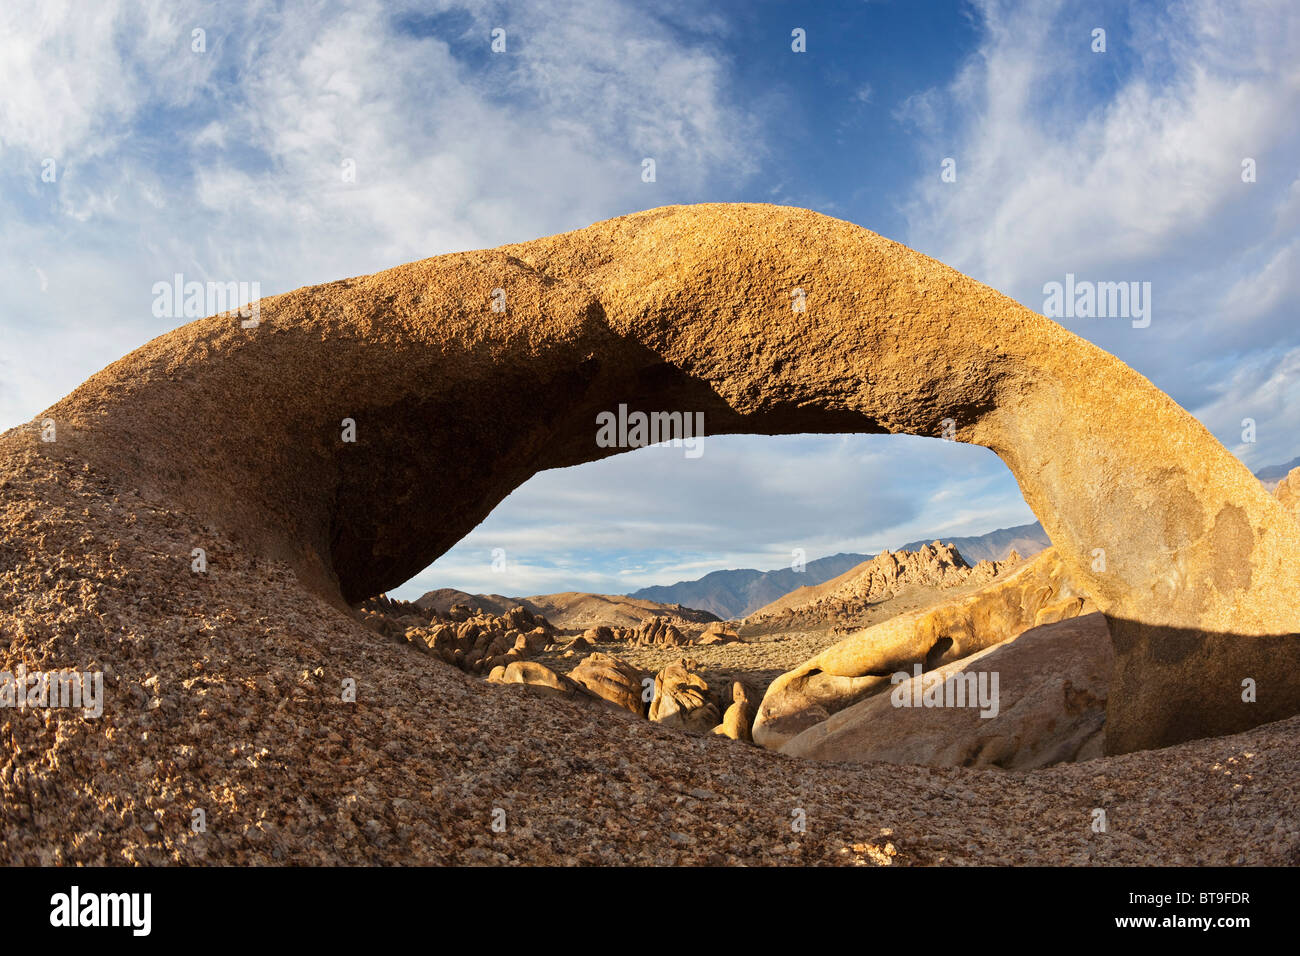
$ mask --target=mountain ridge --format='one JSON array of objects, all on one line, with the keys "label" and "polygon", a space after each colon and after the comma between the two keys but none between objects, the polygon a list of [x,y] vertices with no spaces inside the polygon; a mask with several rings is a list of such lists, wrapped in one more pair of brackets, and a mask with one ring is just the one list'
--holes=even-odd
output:
[{"label": "mountain ridge", "polygon": [[[763,572],[756,569],[738,569],[714,571],[700,578],[671,585],[646,587],[629,593],[628,597],[682,605],[708,611],[728,620],[740,619],[778,600],[798,588],[822,584],[874,559],[876,554],[841,553],[808,562],[801,573],[787,567]],[[981,560],[1001,561],[1013,549],[1026,558],[1051,544],[1039,522],[1024,525],[997,529],[981,535],[956,537],[936,536],[902,545],[891,551],[914,551],[937,540],[954,545],[963,558],[973,566]]]}]

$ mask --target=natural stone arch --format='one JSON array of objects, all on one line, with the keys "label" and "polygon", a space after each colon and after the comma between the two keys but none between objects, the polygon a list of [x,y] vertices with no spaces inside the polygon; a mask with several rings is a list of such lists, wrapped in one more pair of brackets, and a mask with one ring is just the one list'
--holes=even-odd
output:
[{"label": "natural stone arch", "polygon": [[[43,415],[58,421],[59,446],[289,563],[307,585],[334,602],[354,601],[403,581],[444,552],[531,474],[617,453],[595,445],[595,414],[626,402],[631,409],[703,411],[709,433],[886,432],[939,436],[950,418],[958,440],[986,445],[1004,460],[1073,574],[1107,614],[1118,657],[1106,728],[1110,750],[1123,751],[1239,729],[1300,711],[1300,606],[1294,581],[1300,547],[1296,526],[1253,476],[1192,417],[1125,364],[1038,314],[932,259],[851,224],[790,207],[712,204],[655,209],[515,246],[439,257],[262,300],[259,326],[245,330],[235,314],[207,318],[160,337],[101,372]],[[1258,681],[1259,703],[1242,704],[1239,685],[1246,676]],[[343,418],[357,421],[357,443],[339,441]],[[495,289],[505,290],[506,312],[493,312]],[[1105,550],[1105,572],[1093,569],[1094,550]],[[803,289],[804,312],[791,306],[795,289]]]}]

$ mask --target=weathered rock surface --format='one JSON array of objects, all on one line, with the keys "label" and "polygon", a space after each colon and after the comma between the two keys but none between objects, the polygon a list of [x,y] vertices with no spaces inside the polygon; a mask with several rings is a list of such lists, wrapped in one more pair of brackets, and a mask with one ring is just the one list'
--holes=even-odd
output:
[{"label": "weathered rock surface", "polygon": [[709,733],[719,722],[718,706],[710,699],[708,684],[696,671],[696,664],[688,659],[681,659],[664,668],[655,676],[653,696],[649,711],[649,720],[669,726],[699,733]]},{"label": "weathered rock surface", "polygon": [[645,620],[633,631],[629,633],[625,631],[625,639],[638,644],[651,645],[680,646],[690,643],[689,639],[673,624],[664,617],[654,617]]},{"label": "weathered rock surface", "polygon": [[487,680],[492,683],[526,685],[529,690],[544,696],[572,697],[578,692],[574,682],[566,677],[558,675],[544,665],[531,661],[515,661],[503,667],[499,666],[490,673]]},{"label": "weathered rock surface", "polygon": [[593,644],[612,643],[616,639],[613,631],[610,626],[602,625],[587,629],[582,636]]},{"label": "weathered rock surface", "polygon": [[[238,547],[291,568],[300,582],[338,609],[405,581],[462,538],[516,487],[538,472],[624,451],[597,444],[596,416],[626,403],[630,411],[678,410],[703,413],[708,434],[884,432],[939,436],[951,420],[957,440],[985,445],[1004,459],[1075,579],[1107,615],[1117,658],[1108,706],[1107,747],[1120,752],[1239,730],[1300,712],[1300,532],[1279,503],[1200,423],[1124,363],[1006,297],[927,257],[851,224],[803,210],[755,204],[711,204],[656,209],[500,249],[442,256],[260,300],[260,324],[246,329],[235,312],[195,321],[147,343],[5,438],[12,448],[77,463],[196,522],[229,534]],[[1246,675],[1258,683],[1258,702],[1243,702],[1240,689]],[[57,442],[40,441],[43,420],[57,425]],[[506,292],[506,312],[492,311],[494,288]],[[355,441],[342,441],[343,420],[356,424]],[[791,309],[795,288],[805,309]]]},{"label": "weathered rock surface", "polygon": [[981,561],[972,568],[952,545],[937,540],[914,551],[883,552],[847,572],[820,585],[796,589],[746,618],[744,625],[763,627],[779,623],[782,629],[814,628],[830,625],[849,627],[873,605],[912,588],[925,587],[945,589],[966,585],[985,584],[1020,564],[1020,556],[1014,550],[1003,562]]},{"label": "weathered rock surface", "polygon": [[[1018,770],[1036,769],[1065,761],[1085,760],[1103,755],[1106,696],[1113,658],[1105,617],[1095,612],[1070,619],[1036,626],[1005,642],[900,683],[840,711],[786,742],[780,749],[785,754],[824,760],[953,766],[994,766]],[[944,706],[926,706],[926,690],[932,703],[943,702]]]},{"label": "weathered rock surface", "polygon": [[589,655],[568,674],[569,678],[595,696],[641,717],[647,717],[649,705],[647,699],[645,682],[650,676],[635,667],[611,655],[598,652]]},{"label": "weathered rock surface", "polygon": [[779,750],[788,740],[866,696],[889,688],[890,674],[911,670],[916,663],[928,671],[1009,639],[1034,626],[1075,616],[1092,607],[1074,584],[1055,548],[1041,552],[1014,572],[969,595],[918,612],[898,616],[849,637],[777,679],[767,688],[752,732],[756,743]]},{"label": "weathered rock surface", "polygon": [[713,732],[733,739],[752,742],[752,724],[757,711],[759,698],[753,689],[740,681],[733,681],[728,688],[724,689],[719,706],[722,713],[721,723],[714,727]]}]

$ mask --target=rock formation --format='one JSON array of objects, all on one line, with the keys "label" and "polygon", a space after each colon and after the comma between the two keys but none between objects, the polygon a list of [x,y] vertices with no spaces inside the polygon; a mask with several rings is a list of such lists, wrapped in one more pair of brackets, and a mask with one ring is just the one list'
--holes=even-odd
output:
[{"label": "rock formation", "polygon": [[589,655],[568,675],[572,681],[584,688],[594,696],[643,718],[648,717],[649,697],[646,693],[649,676],[635,667],[611,655],[597,652]]},{"label": "rock formation", "polygon": [[611,627],[602,625],[585,630],[582,636],[592,644],[612,643],[617,639]]},{"label": "rock formation", "polygon": [[543,696],[574,697],[578,692],[578,686],[568,678],[557,674],[544,665],[531,661],[515,661],[507,665],[499,665],[492,670],[487,679],[491,683],[524,685],[528,691]]},{"label": "rock formation", "polygon": [[694,643],[707,646],[711,645],[736,643],[741,640],[734,626],[728,622],[716,622],[707,626]]},{"label": "rock formation", "polygon": [[[660,208],[500,249],[447,255],[261,300],[259,324],[246,328],[234,312],[196,321],[156,339],[99,373],[4,442],[90,471],[196,522],[228,533],[241,549],[292,568],[299,581],[339,609],[405,581],[464,536],[501,500],[534,473],[619,453],[597,442],[596,415],[607,411],[703,413],[708,434],[881,432],[941,436],[988,446],[1005,461],[1077,582],[1106,614],[1117,657],[1108,706],[1107,746],[1120,752],[1234,731],[1300,712],[1300,612],[1295,571],[1300,564],[1300,532],[1275,498],[1197,421],[1125,364],[1054,323],[946,266],[857,226],[803,210],[761,205],[711,205]],[[1256,702],[1242,701],[1245,677],[1257,683]],[[46,420],[57,428],[56,442],[40,440]]]},{"label": "rock formation", "polygon": [[472,594],[449,587],[427,592],[414,602],[421,608],[437,610],[446,613],[454,606],[463,605],[476,611],[499,615],[516,606],[521,606],[539,617],[544,617],[558,629],[564,631],[584,630],[599,626],[636,628],[647,617],[660,616],[679,627],[696,627],[716,621],[716,616],[708,612],[675,604],[663,604],[649,600],[620,595],[608,595],[585,592],[565,592],[524,597],[508,597],[497,594]]},{"label": "rock formation", "polygon": [[622,631],[623,639],[637,644],[648,645],[681,646],[690,642],[677,627],[662,617],[655,617],[644,620],[634,631]]},{"label": "rock formation", "polygon": [[745,626],[771,627],[778,624],[782,630],[831,626],[849,627],[873,605],[912,588],[923,587],[947,589],[965,585],[985,584],[1017,565],[1021,559],[1014,549],[1003,562],[982,561],[972,568],[953,546],[936,540],[914,551],[884,552],[822,585],[800,588],[759,610],[745,619]]},{"label": "rock formation", "polygon": [[709,733],[719,722],[718,706],[710,697],[708,685],[696,671],[698,666],[693,660],[680,659],[661,670],[654,678],[653,698],[649,711],[649,720],[684,730],[700,733]]},{"label": "rock formation", "polygon": [[718,708],[722,713],[721,723],[714,727],[713,732],[730,738],[752,743],[752,725],[756,714],[759,697],[754,690],[741,681],[733,681],[723,692]]},{"label": "rock formation", "polygon": [[1055,549],[1047,549],[1012,573],[974,593],[921,611],[897,616],[847,638],[772,682],[762,702],[753,729],[754,741],[771,749],[782,749],[790,739],[867,696],[889,689],[891,674],[918,666],[929,671],[1010,639],[1032,627],[1072,617],[1091,609],[1086,596],[1079,593]]},{"label": "rock formation", "polygon": [[1300,522],[1300,466],[1289,472],[1276,486],[1273,493],[1284,509],[1296,520]]},{"label": "rock formation", "polygon": [[[1102,615],[1096,612],[1034,627],[1009,640],[885,689],[836,713],[786,742],[780,750],[789,755],[824,760],[955,766],[996,766],[1019,771],[1102,756],[1107,688],[1113,661],[1108,632]],[[992,704],[981,709],[981,700]]]},{"label": "rock formation", "polygon": [[[546,619],[533,614],[523,607],[517,607],[500,616],[472,610],[467,606],[457,605],[444,614],[432,609],[422,609],[414,604],[385,608],[366,601],[359,610],[363,620],[379,632],[391,635],[395,629],[406,625],[400,635],[418,650],[427,650],[445,661],[471,673],[487,673],[498,667],[529,657],[549,646],[554,639],[555,630]],[[399,612],[411,609],[422,612],[422,618],[416,614]]]}]

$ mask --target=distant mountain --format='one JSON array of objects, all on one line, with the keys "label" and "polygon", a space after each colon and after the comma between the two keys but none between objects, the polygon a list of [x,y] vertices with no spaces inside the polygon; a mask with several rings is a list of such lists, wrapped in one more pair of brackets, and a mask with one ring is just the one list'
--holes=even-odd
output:
[{"label": "distant mountain", "polygon": [[1273,491],[1281,480],[1293,469],[1300,466],[1300,456],[1289,462],[1282,464],[1267,466],[1253,473],[1265,486],[1269,491]]},{"label": "distant mountain", "polygon": [[[753,569],[715,571],[693,581],[684,581],[668,586],[655,586],[641,589],[628,596],[666,603],[676,603],[709,611],[725,619],[733,620],[742,618],[776,601],[797,588],[820,585],[875,557],[871,554],[841,553],[807,563],[803,573],[786,568],[764,572]],[[945,543],[952,543],[967,562],[973,565],[984,559],[1001,562],[1014,547],[1024,559],[1048,546],[1050,542],[1039,523],[997,530],[979,536],[961,537],[939,537]],[[914,551],[936,539],[932,537],[893,549],[897,551]]]},{"label": "distant mountain", "polygon": [[[982,560],[1003,561],[1012,549],[1017,550],[1022,558],[1026,558],[1050,546],[1051,542],[1039,522],[1026,525],[996,530],[982,535],[969,537],[955,537],[939,536],[938,540],[955,545],[959,553],[969,564],[974,565]],[[923,545],[932,543],[936,538],[925,539],[900,546],[896,551],[915,551]]]},{"label": "distant mountain", "polygon": [[951,543],[926,544],[916,549],[905,549],[880,555],[822,584],[798,588],[746,617],[745,630],[753,633],[776,620],[779,630],[865,627],[878,619],[881,608],[903,595],[915,607],[939,600],[943,591],[972,585],[985,586],[998,575],[1023,566],[1023,561],[981,562],[972,567]]},{"label": "distant mountain", "polygon": [[708,611],[724,619],[738,619],[775,600],[797,587],[823,583],[870,559],[871,555],[842,553],[808,562],[801,573],[788,568],[763,572],[755,569],[743,569],[714,571],[694,581],[682,581],[670,586],[652,586],[633,592],[630,597],[668,603],[678,603]]},{"label": "distant mountain", "polygon": [[632,597],[573,592],[523,597],[508,597],[497,594],[472,594],[449,587],[428,592],[414,602],[421,607],[446,613],[453,605],[460,604],[495,615],[501,615],[517,606],[525,606],[531,613],[543,615],[549,622],[562,630],[581,630],[600,625],[615,627],[636,627],[649,617],[662,616],[680,626],[686,624],[705,624],[719,619],[714,614],[701,610]]}]

